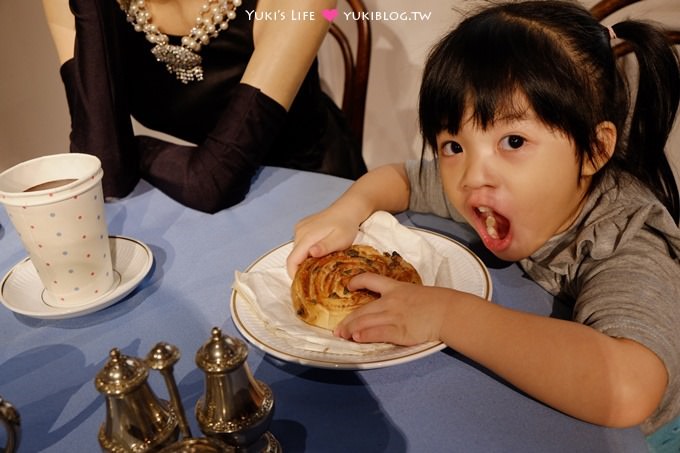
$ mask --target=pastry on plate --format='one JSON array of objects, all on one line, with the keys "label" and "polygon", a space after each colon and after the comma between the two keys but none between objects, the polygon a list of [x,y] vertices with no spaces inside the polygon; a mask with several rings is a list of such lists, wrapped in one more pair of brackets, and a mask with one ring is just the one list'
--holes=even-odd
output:
[{"label": "pastry on plate", "polygon": [[422,284],[421,278],[415,268],[396,252],[382,253],[372,246],[356,244],[345,250],[334,252],[320,258],[308,257],[300,265],[293,280],[291,291],[294,310],[298,317],[309,324],[331,330],[348,314],[357,308],[378,298],[380,295],[365,289],[350,291],[347,287],[348,283],[354,276],[366,272],[370,272],[386,276],[401,281]]}]

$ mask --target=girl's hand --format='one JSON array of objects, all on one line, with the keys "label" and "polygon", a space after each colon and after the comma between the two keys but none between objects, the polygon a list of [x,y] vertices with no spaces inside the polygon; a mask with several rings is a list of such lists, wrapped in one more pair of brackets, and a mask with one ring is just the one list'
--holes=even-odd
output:
[{"label": "girl's hand", "polygon": [[382,294],[380,298],[363,306],[347,316],[334,330],[334,335],[358,342],[384,342],[408,346],[441,339],[441,331],[448,309],[457,293],[453,290],[445,288],[424,286],[401,282],[377,274],[365,273],[352,278],[348,286],[351,291],[363,288]]},{"label": "girl's hand", "polygon": [[294,247],[287,259],[287,270],[292,279],[300,263],[309,256],[318,257],[349,247],[353,242],[358,232],[360,224],[376,211],[400,212],[408,208],[410,188],[404,164],[389,164],[372,170],[353,183],[348,190],[329,207],[300,221],[295,228]]},{"label": "girl's hand", "polygon": [[302,219],[295,227],[294,247],[287,259],[287,269],[290,276],[294,276],[300,263],[309,256],[320,257],[337,250],[343,250],[351,245],[358,232],[360,222],[348,215],[340,209],[330,207],[325,210]]}]

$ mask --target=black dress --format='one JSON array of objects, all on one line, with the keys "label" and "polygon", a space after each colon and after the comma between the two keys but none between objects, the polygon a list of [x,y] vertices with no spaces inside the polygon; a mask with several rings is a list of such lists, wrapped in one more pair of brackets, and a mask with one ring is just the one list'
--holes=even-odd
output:
[{"label": "black dress", "polygon": [[[150,53],[153,45],[146,40],[144,33],[136,32],[115,0],[70,0],[71,8],[76,18],[76,44],[74,58],[63,64],[61,72],[65,86],[72,120],[71,151],[94,154],[101,158],[104,171],[104,189],[107,196],[120,197],[128,195],[141,176],[183,204],[208,212],[215,212],[242,200],[259,165],[272,165],[326,173],[354,179],[366,171],[359,145],[353,138],[338,108],[321,88],[315,60],[288,112],[258,89],[239,83],[253,51],[252,23],[245,11],[256,8],[256,0],[245,0],[226,29],[200,50],[205,80],[183,84]],[[158,139],[133,136],[130,115],[145,126],[196,144],[192,147],[171,144]],[[180,37],[170,36],[170,44],[179,44]]]}]

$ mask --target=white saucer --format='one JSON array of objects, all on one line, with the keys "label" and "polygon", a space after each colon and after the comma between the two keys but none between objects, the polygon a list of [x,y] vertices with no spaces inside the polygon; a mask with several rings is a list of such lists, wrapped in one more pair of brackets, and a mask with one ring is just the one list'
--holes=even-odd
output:
[{"label": "white saucer", "polygon": [[15,312],[32,317],[46,319],[64,319],[91,313],[109,306],[119,301],[131,292],[149,272],[153,262],[153,254],[147,245],[135,239],[121,236],[109,236],[113,261],[113,269],[116,274],[117,284],[108,292],[92,300],[77,306],[65,307],[57,307],[46,304],[43,296],[44,288],[31,261],[27,258],[15,265],[4,277],[0,283],[0,300],[6,307]]}]

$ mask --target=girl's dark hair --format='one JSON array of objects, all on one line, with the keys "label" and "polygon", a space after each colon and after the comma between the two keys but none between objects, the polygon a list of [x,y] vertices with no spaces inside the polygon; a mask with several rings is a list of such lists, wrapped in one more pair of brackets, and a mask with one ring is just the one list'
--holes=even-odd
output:
[{"label": "girl's dark hair", "polygon": [[[597,163],[604,149],[597,139],[597,125],[606,120],[615,124],[619,136],[614,154],[607,164],[630,172],[650,188],[678,222],[680,213],[678,188],[664,150],[676,113],[680,96],[680,66],[677,55],[662,31],[647,23],[629,20],[616,24],[613,28],[617,36],[632,45],[639,67],[639,85],[632,116],[630,96],[625,77],[617,67],[608,29],[602,25],[582,6],[568,1],[535,0],[497,4],[465,19],[433,48],[427,60],[420,92],[419,115],[422,137],[436,151],[436,135],[445,129],[455,134],[460,129],[466,107],[470,107],[475,123],[484,129],[498,118],[522,114],[523,105],[518,105],[516,93],[522,94],[541,121],[550,127],[563,132],[574,141],[581,164],[585,158]],[[599,171],[594,178],[592,188],[603,172]]]}]

